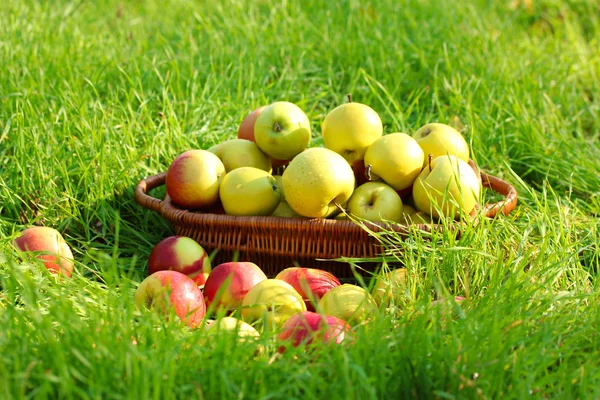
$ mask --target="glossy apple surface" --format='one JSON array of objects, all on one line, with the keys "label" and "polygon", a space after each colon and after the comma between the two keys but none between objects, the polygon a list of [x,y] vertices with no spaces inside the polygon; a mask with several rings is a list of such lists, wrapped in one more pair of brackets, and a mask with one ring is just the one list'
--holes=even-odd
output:
[{"label": "glossy apple surface", "polygon": [[347,204],[347,212],[357,217],[374,222],[388,221],[397,222],[401,222],[402,216],[403,204],[401,198],[395,190],[390,186],[382,182],[367,182],[355,189]]},{"label": "glossy apple surface", "polygon": [[460,132],[448,125],[437,123],[429,123],[418,129],[413,135],[413,137],[422,149],[425,156],[423,166],[428,165],[428,155],[432,154],[433,158],[443,156],[452,155],[468,163],[470,155],[469,147],[465,139]]},{"label": "glossy apple surface", "polygon": [[226,310],[234,310],[240,307],[244,298],[250,289],[260,282],[268,278],[256,264],[249,262],[228,262],[217,265],[212,271],[206,281],[204,288],[204,294],[208,305],[216,309],[222,308]]},{"label": "glossy apple surface", "polygon": [[219,195],[224,209],[227,215],[250,216],[264,216],[271,215],[280,203],[281,198],[280,189],[275,178],[268,172],[252,167],[240,167],[229,172],[223,179],[219,191]]},{"label": "glossy apple surface", "polygon": [[301,296],[304,299],[307,310],[311,311],[315,311],[315,306],[324,295],[330,290],[340,285],[339,281],[334,275],[327,271],[313,268],[295,267],[291,267],[283,270],[276,275],[275,279],[280,279],[290,284]]},{"label": "glossy apple surface", "polygon": [[182,273],[193,279],[199,286],[204,284],[211,270],[211,264],[209,256],[203,247],[194,240],[188,237],[182,236],[171,236],[162,240],[153,247],[148,260],[148,274],[150,275],[158,271],[165,270],[174,270]]},{"label": "glossy apple surface", "polygon": [[[332,344],[340,344],[350,336],[351,326],[345,321],[337,317],[324,315],[309,311],[305,311],[293,315],[284,323],[278,336],[279,341],[287,342],[296,347],[302,345],[306,345],[323,343]],[[285,352],[285,345],[279,346],[279,352]]]},{"label": "glossy apple surface", "polygon": [[174,204],[185,209],[199,209],[212,206],[219,201],[219,186],[226,172],[223,164],[219,158],[214,154],[206,150],[188,150],[179,155],[173,160],[168,169],[166,175],[165,184],[167,192]]},{"label": "glossy apple surface", "polygon": [[36,226],[24,229],[14,241],[16,248],[24,252],[29,252],[36,253],[36,257],[43,261],[44,266],[51,272],[61,274],[65,276],[70,277],[72,273],[74,264],[74,258],[71,250],[61,234],[56,229],[49,227]]},{"label": "glossy apple surface", "polygon": [[257,144],[252,141],[241,139],[232,139],[216,144],[207,150],[218,156],[223,163],[227,173],[237,168],[244,167],[254,167],[268,172],[272,171],[271,161],[269,157],[261,151]]},{"label": "glossy apple surface", "polygon": [[353,325],[372,319],[378,310],[378,306],[368,291],[359,286],[351,284],[342,284],[326,293],[320,301],[317,308],[322,313],[340,318]]},{"label": "glossy apple surface", "polygon": [[238,138],[253,141],[255,141],[254,132],[254,127],[256,120],[261,113],[267,106],[260,106],[248,114],[242,121],[238,129]]},{"label": "glossy apple surface", "polygon": [[276,279],[267,279],[260,282],[250,289],[244,298],[242,304],[241,315],[243,320],[249,323],[257,322],[263,325],[263,328],[271,331],[279,327],[290,317],[298,312],[306,311],[306,307],[304,301],[300,295],[291,285],[284,281]]},{"label": "glossy apple surface", "polygon": [[192,328],[199,326],[205,316],[206,308],[203,295],[201,290],[193,280],[187,276],[179,272],[171,270],[159,271],[145,278],[140,284],[136,290],[134,296],[135,303],[139,308],[143,308],[155,310],[164,315],[174,312],[181,321],[186,325]]}]

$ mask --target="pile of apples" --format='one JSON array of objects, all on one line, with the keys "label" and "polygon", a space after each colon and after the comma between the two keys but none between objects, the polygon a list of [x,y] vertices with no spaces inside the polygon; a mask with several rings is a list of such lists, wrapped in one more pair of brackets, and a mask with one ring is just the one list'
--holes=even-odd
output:
[{"label": "pile of apples", "polygon": [[470,155],[469,146],[460,132],[450,126],[439,123],[429,123],[416,130],[412,136],[403,132],[384,133],[380,116],[368,105],[352,101],[349,95],[349,101],[331,110],[320,124],[324,147],[310,147],[311,125],[307,115],[294,103],[279,101],[257,108],[246,116],[239,127],[237,139],[226,140],[206,150],[194,149],[183,152],[172,161],[166,173],[166,190],[173,204],[183,209],[240,216],[268,216],[306,218],[331,218],[344,219],[350,216],[375,222],[422,223],[445,217],[456,219],[473,212],[479,202],[482,186],[480,177],[468,163]]},{"label": "pile of apples", "polygon": [[405,269],[397,269],[378,275],[375,285],[369,290],[357,285],[346,283],[342,284],[331,272],[314,268],[290,267],[283,270],[273,278],[268,278],[258,265],[251,262],[233,261],[220,264],[213,269],[208,255],[201,245],[192,239],[184,236],[170,236],[155,245],[148,259],[148,275],[140,284],[134,294],[135,303],[141,309],[150,309],[168,316],[176,316],[185,325],[194,329],[203,328],[209,336],[220,332],[234,334],[245,341],[263,335],[274,335],[279,342],[278,351],[284,351],[287,346],[324,342],[338,344],[351,338],[354,326],[367,323],[392,302],[395,296],[402,295],[402,287],[405,283]]}]

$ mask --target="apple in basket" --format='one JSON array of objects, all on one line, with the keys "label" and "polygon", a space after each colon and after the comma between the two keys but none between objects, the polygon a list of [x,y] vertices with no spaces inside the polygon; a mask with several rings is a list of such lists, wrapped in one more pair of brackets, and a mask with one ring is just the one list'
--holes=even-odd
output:
[{"label": "apple in basket", "polygon": [[423,163],[423,167],[428,166],[428,155],[432,154],[433,158],[441,156],[453,155],[465,162],[468,162],[470,157],[469,147],[464,137],[457,130],[450,126],[439,123],[429,123],[418,129],[412,136],[417,142],[424,152],[425,158]]},{"label": "apple in basket", "polygon": [[315,306],[323,296],[326,293],[333,288],[339,286],[340,282],[334,275],[327,271],[315,268],[291,267],[283,270],[276,275],[274,279],[280,279],[290,284],[304,299],[307,310],[311,311],[315,311]]},{"label": "apple in basket", "polygon": [[[238,129],[238,133],[237,138],[249,140],[255,142],[254,128],[256,120],[258,117],[267,106],[261,106],[255,109],[246,116],[243,120]],[[286,165],[290,160],[282,160],[271,158],[271,165],[273,169]]]},{"label": "apple in basket", "polygon": [[197,328],[204,318],[206,312],[206,308],[202,292],[194,280],[179,272],[171,270],[159,271],[145,278],[140,284],[136,290],[134,296],[135,303],[138,308],[145,309],[155,310],[161,314],[167,316],[173,313],[186,325],[192,328]]},{"label": "apple in basket", "polygon": [[267,279],[265,273],[255,264],[251,262],[228,262],[217,265],[212,271],[208,277],[204,286],[204,295],[209,307],[215,310],[222,309],[230,311],[238,309],[242,304],[244,298],[250,289],[260,282]]},{"label": "apple in basket", "polygon": [[271,161],[267,155],[252,141],[241,139],[232,139],[216,144],[207,150],[218,156],[223,163],[227,173],[239,167],[253,167],[270,173],[272,170]]},{"label": "apple in basket", "polygon": [[277,349],[281,353],[285,352],[287,343],[295,347],[302,345],[307,345],[324,343],[329,344],[339,344],[350,337],[351,327],[347,322],[337,317],[324,315],[309,311],[296,313],[292,316],[284,323],[278,336],[278,340],[283,344]]},{"label": "apple in basket", "polygon": [[49,227],[35,226],[26,229],[22,231],[13,243],[17,249],[23,252],[31,252],[37,258],[43,261],[44,266],[48,271],[70,277],[72,273],[74,262],[74,258],[71,249],[60,233],[56,229]]},{"label": "apple in basket", "polygon": [[347,204],[347,212],[357,217],[374,222],[388,221],[395,222],[400,222],[402,218],[403,203],[398,193],[391,187],[383,182],[366,182],[355,189]]},{"label": "apple in basket", "polygon": [[211,262],[209,256],[203,247],[193,239],[183,236],[171,236],[162,240],[156,244],[150,254],[148,261],[148,272],[150,275],[161,270],[174,270],[182,273],[193,279],[199,286],[204,284],[211,271]]}]

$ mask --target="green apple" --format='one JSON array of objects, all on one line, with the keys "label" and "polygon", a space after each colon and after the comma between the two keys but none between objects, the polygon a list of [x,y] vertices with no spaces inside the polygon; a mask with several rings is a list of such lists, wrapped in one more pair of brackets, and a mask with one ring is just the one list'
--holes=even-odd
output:
[{"label": "green apple", "polygon": [[290,160],[295,156],[305,150],[310,142],[311,132],[309,119],[303,111],[296,105],[292,103],[283,101],[279,101],[271,104],[262,110],[255,123],[254,128],[255,141],[262,151],[272,158],[280,160]]},{"label": "green apple", "polygon": [[265,324],[263,327],[269,330],[279,327],[290,317],[299,312],[306,311],[306,305],[301,295],[288,283],[282,280],[276,279],[267,279],[258,283],[248,291],[242,302],[242,306],[241,315],[243,320],[249,323],[261,321]]},{"label": "green apple", "polygon": [[372,108],[367,105],[355,102],[350,102],[338,106],[327,114],[322,124],[322,136],[325,147],[332,150],[341,155],[351,164],[358,161],[362,161],[369,145],[382,136],[383,132],[383,127],[382,122],[378,114]]},{"label": "green apple", "polygon": [[295,157],[283,172],[282,179],[283,190],[287,202],[294,211],[300,215],[311,218],[325,218],[337,212],[339,207],[344,207],[354,190],[355,178],[352,169],[346,160],[339,154],[329,149],[316,147],[307,149]]},{"label": "green apple", "polygon": [[271,215],[272,216],[291,218],[306,218],[299,214],[294,211],[287,202],[283,201],[280,202],[280,203]]},{"label": "green apple", "polygon": [[343,284],[329,290],[320,300],[318,304],[317,309],[325,315],[335,316],[344,320],[353,325],[366,321],[372,318],[378,310],[378,306],[369,292],[363,288],[359,286],[351,284]]},{"label": "green apple", "polygon": [[217,336],[221,334],[227,334],[225,333],[235,334],[243,341],[248,339],[252,340],[257,338],[260,336],[258,332],[254,327],[243,321],[234,317],[226,316],[218,319],[207,324],[205,332],[207,336]]},{"label": "green apple", "polygon": [[422,149],[425,155],[423,166],[428,163],[428,155],[432,154],[433,158],[444,155],[453,155],[467,163],[469,160],[469,147],[464,137],[455,129],[447,125],[439,123],[429,123],[418,129],[412,136],[417,142]]},{"label": "green apple", "polygon": [[226,174],[221,183],[219,194],[224,209],[227,215],[250,216],[262,216],[271,215],[280,202],[280,191],[275,179],[269,172],[252,167],[240,167]]},{"label": "green apple", "polygon": [[249,140],[241,139],[233,139],[211,146],[208,150],[217,156],[223,163],[227,173],[237,168],[245,166],[254,167],[269,172],[272,170],[271,161],[269,157],[261,151],[257,144]]},{"label": "green apple", "polygon": [[347,212],[357,217],[375,222],[382,221],[387,221],[400,222],[402,216],[403,204],[399,194],[390,186],[382,182],[367,182],[355,189],[347,204]]},{"label": "green apple", "polygon": [[172,161],[167,171],[165,181],[166,190],[172,201],[177,206],[189,209],[199,209],[215,205],[219,199],[219,186],[226,172],[222,161],[214,154],[206,150],[199,149],[184,151]]},{"label": "green apple", "polygon": [[469,214],[475,207],[479,200],[482,189],[481,179],[470,165],[454,156],[440,156],[432,160],[429,165],[424,168],[417,178],[413,186],[413,198],[417,208],[435,217],[448,217],[457,218],[462,213]]},{"label": "green apple", "polygon": [[432,217],[427,213],[422,211],[418,211],[410,205],[404,204],[403,209],[402,218],[401,216],[401,221],[407,225],[416,224],[428,224],[432,223]]},{"label": "green apple", "polygon": [[366,167],[369,168],[372,175],[377,175],[371,180],[376,180],[376,176],[380,178],[386,183],[396,190],[401,190],[410,187],[422,169],[424,157],[423,151],[416,141],[412,137],[405,133],[398,132],[385,135],[378,139],[372,144],[368,148],[365,154],[364,162]]},{"label": "green apple", "polygon": [[403,299],[403,292],[406,287],[406,268],[396,268],[396,269],[380,274],[376,277],[376,281],[371,291],[371,293],[378,305],[384,304],[385,305],[389,305],[392,303],[400,303]]}]

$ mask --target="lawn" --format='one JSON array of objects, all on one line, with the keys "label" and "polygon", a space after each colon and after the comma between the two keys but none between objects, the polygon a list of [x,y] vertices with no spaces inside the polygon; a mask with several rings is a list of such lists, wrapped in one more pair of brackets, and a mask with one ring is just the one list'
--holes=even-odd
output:
[{"label": "lawn", "polygon": [[[147,399],[189,398],[338,399],[401,398],[600,398],[600,286],[599,282],[600,176],[600,8],[595,0],[496,1],[292,0],[155,1],[3,0],[0,8],[0,399],[40,398]],[[236,343],[226,337],[205,343],[202,334],[133,307],[133,293],[146,274],[146,262],[154,244],[173,233],[168,221],[134,202],[133,191],[140,179],[166,170],[172,159],[189,148],[205,148],[236,135],[238,124],[251,109],[280,99],[295,103],[307,113],[313,128],[312,146],[320,146],[320,122],[348,94],[378,111],[386,132],[413,132],[427,122],[444,122],[460,128],[472,148],[473,158],[482,169],[515,185],[520,203],[512,213],[468,228],[458,240],[448,232],[431,240],[415,233],[405,240],[391,235],[389,259],[404,263],[409,274],[405,300],[371,323],[357,328],[353,345],[325,346],[308,353],[301,347],[276,356],[277,347],[268,336],[261,338],[262,353],[251,343]],[[21,230],[34,224],[58,228],[72,248],[77,263],[71,280],[57,279],[35,263],[19,261],[11,243]],[[443,315],[431,301],[456,295],[467,298],[462,304],[445,303],[453,313]]]}]

